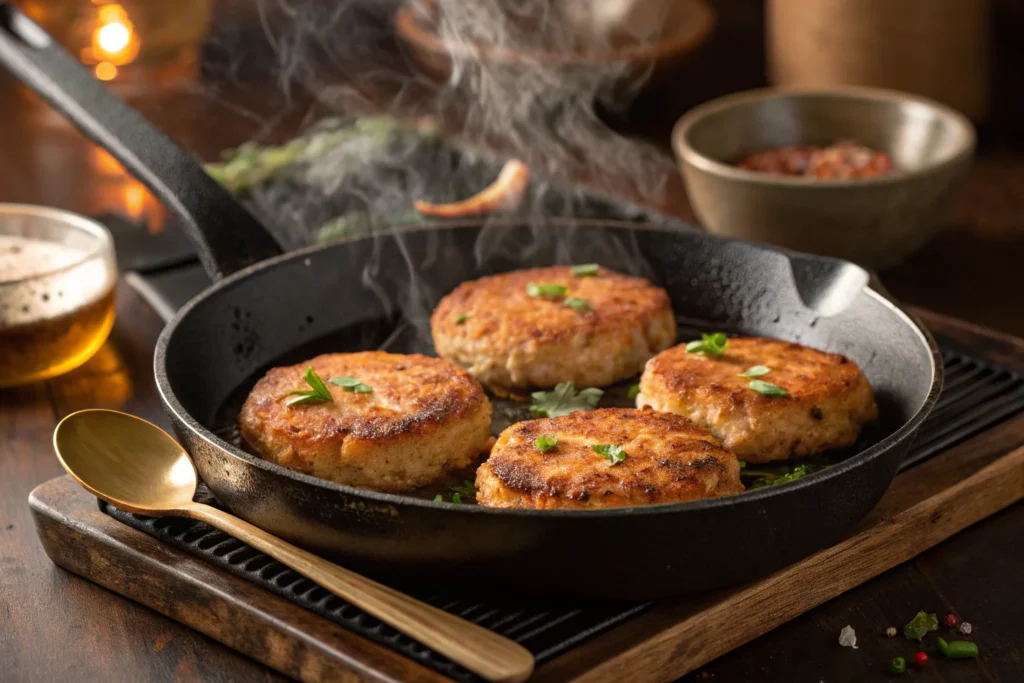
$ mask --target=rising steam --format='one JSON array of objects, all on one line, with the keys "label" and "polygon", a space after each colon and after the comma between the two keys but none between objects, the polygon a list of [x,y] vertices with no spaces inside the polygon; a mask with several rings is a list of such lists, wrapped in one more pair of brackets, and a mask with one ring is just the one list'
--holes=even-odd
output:
[{"label": "rising steam", "polygon": [[[519,213],[535,227],[527,240],[492,220],[480,234],[472,253],[477,265],[484,273],[500,262],[526,266],[552,262],[607,259],[639,274],[649,274],[632,239],[596,245],[572,229],[551,231],[543,225],[545,217],[650,217],[630,203],[594,207],[590,198],[573,188],[582,177],[600,186],[615,178],[619,194],[659,203],[668,160],[654,148],[615,134],[598,115],[599,108],[612,115],[626,107],[650,74],[609,57],[615,50],[656,38],[668,3],[635,0],[417,0],[416,11],[422,25],[435,34],[453,55],[448,81],[439,85],[419,73],[405,50],[395,48],[391,21],[398,2],[373,0],[259,0],[260,20],[278,61],[276,76],[282,92],[311,91],[333,118],[310,123],[311,140],[322,140],[354,117],[381,110],[414,124],[396,134],[388,130],[386,145],[371,136],[353,138],[303,156],[285,177],[253,188],[249,201],[291,248],[315,241],[321,226],[342,214],[366,216],[359,229],[376,233],[394,224],[422,220],[410,211],[414,200],[450,201],[469,196],[492,181],[505,158],[521,158],[532,170],[529,194]],[[400,250],[404,264],[381,262],[377,255],[366,265],[363,280],[368,292],[379,298],[386,311],[398,309],[422,331],[437,296],[420,273],[445,257],[445,244],[431,242],[430,254]],[[437,127],[461,141],[457,149],[432,132]],[[387,282],[399,268],[406,270],[403,283]]]}]

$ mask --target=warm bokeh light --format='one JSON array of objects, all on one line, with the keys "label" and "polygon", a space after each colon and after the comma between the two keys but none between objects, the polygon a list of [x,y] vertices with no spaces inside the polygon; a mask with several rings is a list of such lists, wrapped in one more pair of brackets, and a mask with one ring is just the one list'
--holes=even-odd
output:
[{"label": "warm bokeh light", "polygon": [[124,210],[127,215],[134,219],[142,219],[146,212],[146,207],[148,203],[149,194],[145,187],[133,179],[128,178],[123,190],[124,198]]},{"label": "warm bokeh light", "polygon": [[93,170],[97,171],[102,175],[120,178],[126,174],[123,167],[116,159],[105,150],[99,147],[92,147],[90,156],[91,166]]},{"label": "warm bokeh light", "polygon": [[131,34],[128,28],[122,23],[113,23],[102,26],[97,32],[97,43],[105,54],[116,54],[127,48],[131,39]]},{"label": "warm bokeh light", "polygon": [[117,76],[116,67],[130,63],[137,57],[140,47],[140,39],[125,9],[120,4],[106,4],[98,8],[95,27],[92,31],[91,46],[82,52],[84,61],[97,63],[96,76],[102,80],[110,80]]},{"label": "warm bokeh light", "polygon": [[94,69],[94,74],[99,80],[106,81],[110,81],[116,78],[118,71],[117,67],[108,62],[100,62]]}]

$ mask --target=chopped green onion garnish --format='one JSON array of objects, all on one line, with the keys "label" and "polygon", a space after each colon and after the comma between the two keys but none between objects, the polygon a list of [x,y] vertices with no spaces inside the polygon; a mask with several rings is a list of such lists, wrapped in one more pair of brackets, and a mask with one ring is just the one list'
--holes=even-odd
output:
[{"label": "chopped green onion garnish", "polygon": [[756,377],[760,377],[769,373],[771,368],[763,365],[757,365],[751,367],[739,374],[739,376],[752,378]]},{"label": "chopped green onion garnish", "polygon": [[906,663],[904,657],[895,657],[888,663],[888,671],[893,674],[903,674],[906,670]]},{"label": "chopped green onion garnish", "polygon": [[323,402],[332,402],[332,397],[328,388],[324,382],[310,365],[304,373],[303,378],[311,388],[311,390],[298,390],[290,392],[289,395],[294,397],[285,401],[286,406],[292,406],[306,403]]},{"label": "chopped green onion garnish", "polygon": [[577,277],[593,276],[599,272],[599,264],[593,263],[589,263],[587,264],[575,265],[570,267],[572,274]]},{"label": "chopped green onion garnish", "polygon": [[727,345],[727,337],[725,333],[718,332],[711,334],[702,334],[702,339],[689,342],[686,346],[687,353],[701,353],[708,356],[718,357],[724,353]]},{"label": "chopped green onion garnish", "polygon": [[977,658],[979,654],[978,646],[974,643],[969,641],[954,641],[947,643],[943,638],[939,637],[937,643],[940,653],[950,659],[962,659]]},{"label": "chopped green onion garnish", "polygon": [[346,391],[354,393],[368,393],[372,392],[372,387],[363,383],[356,378],[344,376],[331,378],[327,381],[342,388]]},{"label": "chopped green onion garnish", "polygon": [[746,461],[739,460],[739,466],[741,470],[745,469],[747,465]]},{"label": "chopped green onion garnish", "polygon": [[528,296],[535,297],[550,297],[555,298],[560,297],[564,297],[567,291],[567,287],[563,285],[553,284],[545,284],[529,283],[526,288]]},{"label": "chopped green onion garnish", "polygon": [[451,502],[455,504],[461,504],[462,502],[461,498],[461,494],[457,493],[453,493]]},{"label": "chopped green onion garnish", "polygon": [[615,445],[602,444],[593,446],[593,450],[610,461],[612,466],[622,462],[628,455],[621,446]]},{"label": "chopped green onion garnish", "polygon": [[750,389],[756,392],[769,397],[786,397],[789,395],[786,390],[774,384],[762,380],[754,379],[749,384]]},{"label": "chopped green onion garnish", "polygon": [[440,494],[438,494],[434,497],[433,502],[438,503],[443,502],[443,496]]},{"label": "chopped green onion garnish", "polygon": [[546,453],[556,447],[558,443],[558,436],[542,435],[535,440],[534,444],[537,450],[538,450],[542,453]]},{"label": "chopped green onion garnish", "polygon": [[638,383],[631,386],[628,391],[628,397],[630,400],[634,400],[640,392],[640,384]]},{"label": "chopped green onion garnish", "polygon": [[589,310],[589,306],[585,299],[574,297],[568,297],[564,299],[564,304],[569,307],[578,312],[585,312]]},{"label": "chopped green onion garnish", "polygon": [[465,323],[469,318],[469,314],[464,313],[458,315],[455,320],[456,325],[461,325]]}]

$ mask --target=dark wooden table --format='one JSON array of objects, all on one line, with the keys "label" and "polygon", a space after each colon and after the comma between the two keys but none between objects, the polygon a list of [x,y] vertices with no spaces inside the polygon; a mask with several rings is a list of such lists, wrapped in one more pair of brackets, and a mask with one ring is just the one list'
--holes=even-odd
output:
[{"label": "dark wooden table", "polygon": [[[67,413],[86,407],[115,407],[166,425],[151,376],[151,353],[162,323],[131,289],[123,285],[118,290],[118,318],[109,342],[83,367],[60,379],[0,393],[0,664],[4,681],[279,681],[277,674],[159,615],[53,567],[38,544],[25,498],[36,484],[62,473],[49,441],[56,422]],[[1024,673],[1024,588],[1020,572],[1024,558],[1018,530],[1024,526],[1024,506],[1017,505],[867,584],[719,660],[691,679],[719,681],[844,681],[887,680],[881,671],[866,679],[860,658],[868,651],[839,648],[835,641],[842,626],[852,624],[865,642],[890,623],[898,626],[918,609],[959,612],[976,626],[975,637],[985,655],[980,663],[946,663],[912,674],[917,681],[1015,681]],[[902,300],[1014,334],[1024,335],[1024,309],[1019,271],[1024,260],[1024,152],[994,136],[986,143],[950,227],[907,262],[882,274],[882,281]],[[115,210],[146,217],[158,227],[163,212],[146,193],[86,142],[23,97],[12,84],[0,77],[0,109],[5,115],[0,132],[0,201],[38,202],[88,213]],[[258,118],[219,99],[190,92],[153,96],[142,105],[147,114],[188,147],[207,157],[256,133],[266,137],[291,129],[308,112],[298,103],[286,108],[265,100],[260,105],[277,113]],[[669,177],[680,216],[690,217],[677,177]],[[651,138],[661,135],[652,123]]]}]

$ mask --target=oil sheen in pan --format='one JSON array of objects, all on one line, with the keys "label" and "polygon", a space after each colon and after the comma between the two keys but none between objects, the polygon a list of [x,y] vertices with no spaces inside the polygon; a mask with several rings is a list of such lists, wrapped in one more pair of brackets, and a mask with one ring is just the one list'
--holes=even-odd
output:
[{"label": "oil sheen in pan", "polygon": [[[296,348],[257,371],[231,393],[216,413],[215,423],[207,426],[218,436],[233,445],[249,453],[253,452],[241,438],[237,423],[237,418],[248,395],[257,381],[272,367],[296,365],[323,353],[341,353],[376,349],[396,353],[421,353],[427,355],[436,355],[429,340],[409,322],[379,319],[344,328],[332,334],[316,339]],[[495,437],[512,424],[533,418],[529,403],[488,394],[493,407],[491,434]],[[880,426],[865,430],[857,444],[851,448],[831,452],[798,462],[812,461],[819,464],[834,464],[868,447],[886,433]],[[452,472],[442,481],[409,494],[430,499],[441,493],[448,501],[451,488],[475,479],[475,470]],[[640,380],[638,375],[627,380],[601,388],[605,391],[600,402],[601,407],[634,407],[636,402],[628,397],[630,388]],[[686,321],[678,326],[678,341],[682,343],[700,337],[700,333],[711,330]],[[767,468],[759,465],[760,471]]]}]

